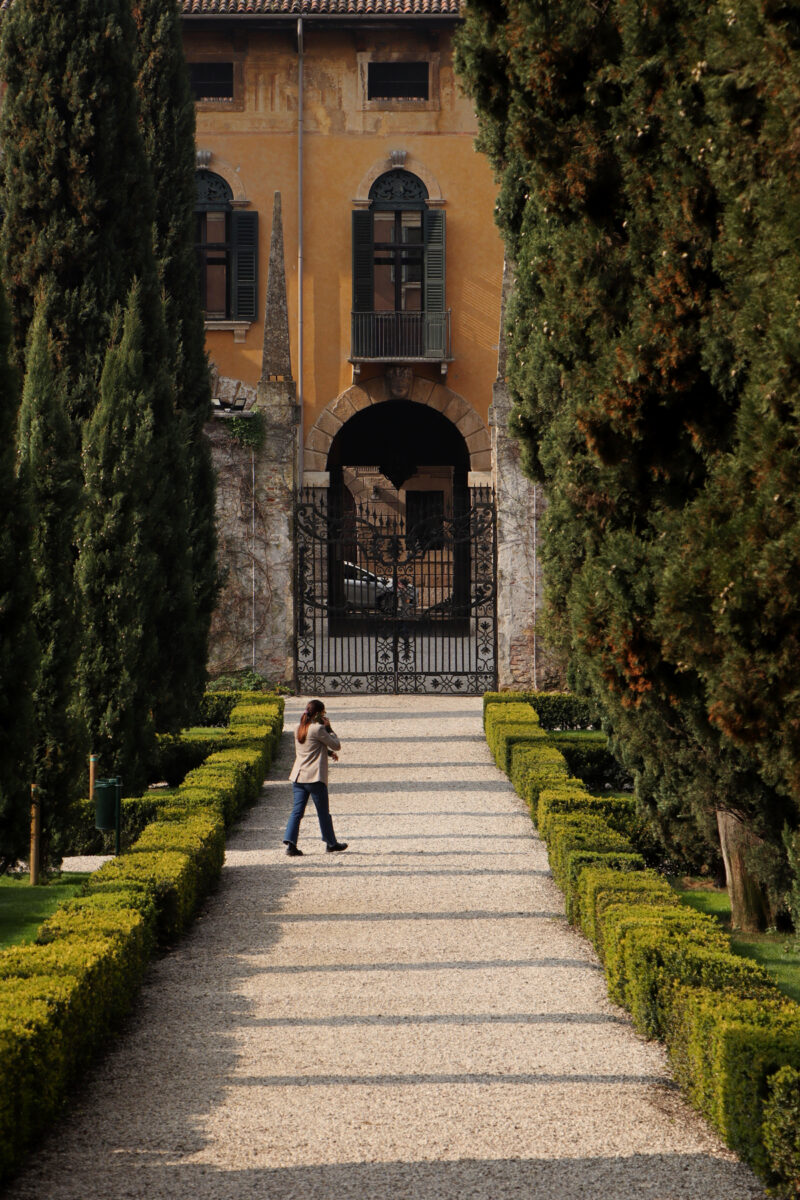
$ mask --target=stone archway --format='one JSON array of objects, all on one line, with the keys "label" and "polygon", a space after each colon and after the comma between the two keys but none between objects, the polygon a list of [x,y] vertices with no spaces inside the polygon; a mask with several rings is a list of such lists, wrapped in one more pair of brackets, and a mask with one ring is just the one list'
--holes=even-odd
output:
[{"label": "stone archway", "polygon": [[403,399],[424,405],[439,412],[454,425],[464,439],[469,455],[470,473],[483,474],[491,471],[491,442],[489,433],[480,416],[464,398],[443,384],[414,374],[407,368],[388,369],[386,374],[349,387],[327,406],[307,435],[304,445],[304,473],[314,474],[326,471],[330,449],[335,437],[344,424],[358,412],[388,400]]}]

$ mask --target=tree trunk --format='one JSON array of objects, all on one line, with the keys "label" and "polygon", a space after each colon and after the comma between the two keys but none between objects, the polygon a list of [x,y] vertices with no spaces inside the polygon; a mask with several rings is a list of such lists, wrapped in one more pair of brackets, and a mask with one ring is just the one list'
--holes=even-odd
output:
[{"label": "tree trunk", "polygon": [[750,870],[747,863],[747,852],[762,844],[762,840],[756,836],[735,813],[717,809],[716,816],[731,908],[731,923],[733,929],[748,933],[763,931],[772,923],[769,902],[766,893]]}]

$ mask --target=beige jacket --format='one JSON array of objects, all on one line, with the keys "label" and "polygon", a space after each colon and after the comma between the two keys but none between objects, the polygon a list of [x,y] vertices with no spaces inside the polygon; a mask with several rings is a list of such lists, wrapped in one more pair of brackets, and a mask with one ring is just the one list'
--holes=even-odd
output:
[{"label": "beige jacket", "polygon": [[300,744],[295,733],[295,761],[289,778],[293,782],[308,783],[321,781],[328,784],[328,750],[338,751],[342,745],[333,730],[315,722],[309,726],[305,743]]}]

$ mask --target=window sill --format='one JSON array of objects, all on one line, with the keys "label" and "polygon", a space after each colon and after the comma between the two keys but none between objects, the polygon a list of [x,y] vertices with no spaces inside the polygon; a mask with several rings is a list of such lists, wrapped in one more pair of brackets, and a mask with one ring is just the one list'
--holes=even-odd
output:
[{"label": "window sill", "polygon": [[232,331],[234,336],[234,342],[239,343],[244,343],[248,329],[253,322],[229,320],[204,320],[204,327],[206,331],[217,331],[221,332]]}]

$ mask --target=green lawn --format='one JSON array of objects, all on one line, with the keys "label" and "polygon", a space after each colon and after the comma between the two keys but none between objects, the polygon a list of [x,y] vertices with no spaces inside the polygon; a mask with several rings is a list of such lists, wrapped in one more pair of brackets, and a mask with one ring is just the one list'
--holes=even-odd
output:
[{"label": "green lawn", "polygon": [[88,873],[62,873],[50,882],[31,887],[26,876],[19,879],[0,875],[0,948],[33,940],[39,927],[60,903],[76,894],[88,877]]},{"label": "green lawn", "polygon": [[[731,945],[734,952],[754,959],[773,975],[779,988],[800,1004],[800,951],[793,948],[786,934],[737,934],[731,934]],[[700,911],[716,917],[730,935],[730,903],[726,891],[700,887],[686,887],[676,880],[671,880],[671,884],[680,896],[681,901]]]}]

